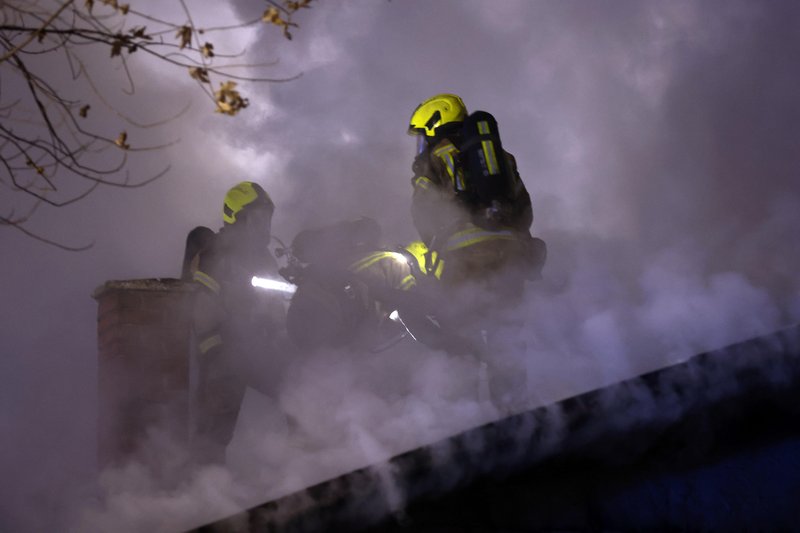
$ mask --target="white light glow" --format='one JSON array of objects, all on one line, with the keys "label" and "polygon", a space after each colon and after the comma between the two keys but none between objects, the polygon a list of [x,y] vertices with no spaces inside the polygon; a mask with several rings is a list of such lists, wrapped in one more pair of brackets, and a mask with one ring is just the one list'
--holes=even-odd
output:
[{"label": "white light glow", "polygon": [[293,284],[277,280],[253,276],[251,280],[252,286],[268,290],[273,290],[290,294],[295,294],[297,287]]}]

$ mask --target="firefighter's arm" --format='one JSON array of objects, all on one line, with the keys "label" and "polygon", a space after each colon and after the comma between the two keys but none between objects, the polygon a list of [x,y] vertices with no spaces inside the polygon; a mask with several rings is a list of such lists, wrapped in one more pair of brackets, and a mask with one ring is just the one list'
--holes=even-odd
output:
[{"label": "firefighter's arm", "polygon": [[420,155],[415,161],[414,169],[415,173],[412,179],[413,192],[411,210],[412,220],[423,241],[430,246],[435,236],[450,226],[463,215],[459,212],[454,201],[455,194],[443,164],[438,158],[433,158],[421,163]]},{"label": "firefighter's arm", "polygon": [[420,154],[416,156],[412,165],[413,176],[411,179],[411,183],[413,190],[411,208],[412,221],[423,241],[427,243],[433,236],[429,215],[432,197],[434,193],[435,185],[431,179],[431,174],[429,165],[425,154]]},{"label": "firefighter's arm", "polygon": [[433,189],[430,179],[425,176],[415,176],[412,182],[414,188],[412,197],[411,210],[412,221],[420,236],[423,242],[429,244],[436,232],[437,226],[435,214],[436,206],[438,202],[437,191]]}]

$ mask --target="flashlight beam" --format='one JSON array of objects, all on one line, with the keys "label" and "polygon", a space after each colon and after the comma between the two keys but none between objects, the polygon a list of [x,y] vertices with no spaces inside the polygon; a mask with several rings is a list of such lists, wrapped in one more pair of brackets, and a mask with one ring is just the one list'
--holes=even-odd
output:
[{"label": "flashlight beam", "polygon": [[296,285],[281,281],[255,276],[253,276],[251,280],[251,285],[255,287],[267,290],[272,290],[289,294],[294,294],[297,288]]}]

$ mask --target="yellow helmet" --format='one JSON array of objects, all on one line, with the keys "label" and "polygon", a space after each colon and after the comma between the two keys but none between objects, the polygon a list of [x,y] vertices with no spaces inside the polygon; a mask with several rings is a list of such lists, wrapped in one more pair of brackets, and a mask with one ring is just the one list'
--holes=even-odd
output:
[{"label": "yellow helmet", "polygon": [[269,210],[271,215],[274,205],[271,199],[264,189],[259,185],[253,182],[247,181],[243,181],[233,187],[227,192],[224,200],[223,213],[223,219],[226,224],[234,224],[237,219],[237,215],[245,208],[263,207]]},{"label": "yellow helmet", "polygon": [[[435,251],[431,251],[422,240],[418,240],[412,242],[404,248],[416,261],[421,272],[426,275],[432,273],[438,279],[440,279],[444,268],[444,261],[439,258],[439,254]],[[430,258],[430,264],[427,263]]]},{"label": "yellow helmet", "polygon": [[424,135],[428,137],[435,137],[437,128],[450,124],[460,124],[467,116],[466,106],[460,97],[454,94],[443,93],[432,97],[421,103],[412,114],[408,131],[410,135]]}]

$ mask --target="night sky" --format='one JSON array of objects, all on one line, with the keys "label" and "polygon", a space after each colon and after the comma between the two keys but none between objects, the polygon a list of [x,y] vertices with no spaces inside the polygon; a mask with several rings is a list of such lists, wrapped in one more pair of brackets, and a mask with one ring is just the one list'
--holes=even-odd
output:
[{"label": "night sky", "polygon": [[[365,214],[381,222],[387,244],[401,244],[415,237],[409,213],[414,140],[405,134],[411,112],[420,101],[439,92],[459,93],[470,110],[488,110],[497,118],[505,149],[514,154],[535,207],[533,233],[548,242],[550,254],[543,281],[529,287],[519,311],[529,326],[514,336],[526,346],[511,356],[528,370],[529,388],[539,402],[548,402],[685,359],[695,353],[771,331],[800,319],[800,186],[800,5],[792,1],[436,1],[409,0],[336,2],[323,0],[299,14],[291,42],[266,24],[219,40],[217,48],[246,49],[242,62],[277,64],[253,72],[273,78],[301,77],[290,82],[240,85],[251,105],[236,118],[217,115],[189,76],[140,57],[130,59],[138,90],[132,98],[123,94],[124,75],[105,50],[85,55],[109,100],[129,115],[151,122],[176,114],[190,100],[189,112],[161,127],[128,132],[131,145],[177,144],[130,158],[130,175],[144,178],[170,166],[165,177],[139,190],[101,188],[75,206],[40,210],[28,228],[70,245],[95,244],[86,252],[56,250],[9,228],[0,228],[0,443],[1,447],[0,530],[6,520],[14,531],[38,530],[52,518],[81,530],[143,530],[142,516],[158,514],[167,530],[186,527],[197,508],[220,512],[278,495],[482,422],[488,415],[463,390],[470,363],[419,348],[397,360],[384,355],[368,368],[349,354],[309,360],[298,367],[273,401],[249,395],[232,462],[234,472],[205,473],[181,493],[159,494],[137,470],[105,472],[91,502],[85,497],[94,475],[96,448],[96,305],[90,293],[106,280],[178,276],[186,233],[197,224],[220,228],[222,196],[230,186],[244,179],[260,182],[278,204],[272,230],[287,241],[302,228]],[[286,451],[263,425],[280,426],[280,411],[296,415],[327,448],[310,452]],[[198,26],[221,20],[246,20],[262,14],[264,2],[245,0],[192,8]],[[380,365],[404,375],[412,393],[392,398],[381,396]],[[93,123],[113,133],[121,129],[117,118],[97,104]],[[86,93],[53,67],[54,82],[72,95]],[[232,481],[237,467],[255,472],[245,488]],[[3,207],[17,202],[2,188]]]}]

